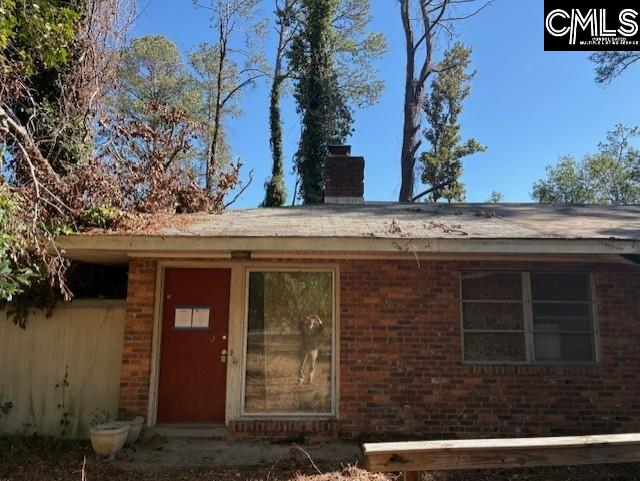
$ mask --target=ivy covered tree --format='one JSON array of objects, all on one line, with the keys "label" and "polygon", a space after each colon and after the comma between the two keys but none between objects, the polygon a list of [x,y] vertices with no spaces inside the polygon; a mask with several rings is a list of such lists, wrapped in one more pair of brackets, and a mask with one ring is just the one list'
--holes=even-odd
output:
[{"label": "ivy covered tree", "polygon": [[291,74],[286,64],[286,58],[291,42],[299,27],[302,7],[301,0],[275,0],[275,26],[278,37],[269,98],[269,117],[270,145],[272,156],[272,167],[271,176],[265,183],[265,198],[262,205],[266,207],[282,206],[286,201],[287,196],[284,173],[284,164],[282,124],[280,106],[284,84]]},{"label": "ivy covered tree", "polygon": [[460,180],[462,172],[462,161],[465,157],[486,150],[476,139],[461,140],[459,117],[462,111],[464,101],[471,91],[470,83],[476,72],[467,72],[470,63],[471,49],[457,42],[453,47],[446,51],[438,72],[432,82],[429,97],[425,100],[423,108],[429,127],[424,131],[424,135],[430,146],[429,150],[423,152],[420,158],[422,170],[422,181],[430,186],[428,199],[436,203],[441,197],[449,201],[463,201],[465,196],[464,186]]},{"label": "ivy covered tree", "polygon": [[597,152],[578,160],[570,156],[563,156],[557,164],[546,168],[546,178],[534,182],[532,197],[538,202],[577,204],[593,203],[602,204],[640,204],[640,151],[632,145],[632,140],[640,136],[640,130],[636,127],[632,128],[619,124],[607,134],[607,141],[599,144]]},{"label": "ivy covered tree", "polygon": [[305,18],[300,33],[294,38],[290,56],[293,70],[295,74],[295,96],[298,111],[302,117],[302,131],[298,149],[295,158],[295,167],[300,179],[300,194],[305,204],[321,203],[323,199],[323,167],[328,145],[332,143],[342,143],[351,132],[352,112],[339,86],[332,46],[334,33],[331,23],[337,8],[338,0],[303,0],[305,11]]},{"label": "ivy covered tree", "polygon": [[[370,9],[370,0],[339,0],[335,6],[328,32],[327,48],[331,55],[336,75],[336,81],[347,105],[363,108],[373,104],[378,100],[383,88],[383,82],[379,80],[372,63],[386,52],[386,41],[380,32],[369,32],[367,28],[371,20]],[[308,13],[307,4],[301,0],[275,0],[275,24],[278,41],[273,72],[269,111],[270,141],[272,153],[272,175],[265,185],[265,199],[262,205],[269,206],[282,205],[286,199],[286,191],[284,183],[284,168],[282,144],[282,123],[280,113],[280,103],[287,81],[292,78],[297,79],[298,75],[291,60],[293,40],[303,35]]]}]

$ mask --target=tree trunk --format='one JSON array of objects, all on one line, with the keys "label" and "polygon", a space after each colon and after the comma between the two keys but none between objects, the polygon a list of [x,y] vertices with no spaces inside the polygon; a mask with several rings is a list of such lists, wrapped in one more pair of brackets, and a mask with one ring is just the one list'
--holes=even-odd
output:
[{"label": "tree trunk", "polygon": [[405,35],[406,64],[405,73],[405,86],[403,136],[401,155],[401,186],[399,196],[399,202],[412,202],[415,180],[415,154],[420,144],[419,136],[421,115],[421,108],[424,86],[424,82],[415,79],[416,48],[414,44],[414,35],[410,17],[410,9],[409,0],[400,0],[400,7],[401,18]]},{"label": "tree trunk", "polygon": [[419,139],[421,120],[421,107],[423,95],[423,88],[414,89],[414,85],[413,76],[407,71],[407,76],[405,90],[404,115],[403,138],[401,156],[401,187],[399,197],[399,202],[411,202],[414,193],[416,153],[421,143]]},{"label": "tree trunk", "polygon": [[215,110],[213,130],[209,152],[210,156],[208,160],[207,178],[206,181],[207,190],[210,190],[212,183],[212,177],[216,169],[217,159],[217,150],[219,139],[221,125],[222,96],[223,82],[227,49],[226,39],[221,26],[220,37],[220,44],[219,61],[216,82],[216,106]]},{"label": "tree trunk", "polygon": [[283,82],[285,78],[282,74],[282,59],[285,47],[285,27],[281,26],[279,33],[279,38],[274,70],[273,80],[270,93],[269,125],[270,129],[270,143],[272,154],[272,175],[266,185],[265,199],[263,203],[264,207],[269,207],[282,206],[286,200],[286,188],[284,184],[282,137],[282,124],[280,108],[280,102]]}]

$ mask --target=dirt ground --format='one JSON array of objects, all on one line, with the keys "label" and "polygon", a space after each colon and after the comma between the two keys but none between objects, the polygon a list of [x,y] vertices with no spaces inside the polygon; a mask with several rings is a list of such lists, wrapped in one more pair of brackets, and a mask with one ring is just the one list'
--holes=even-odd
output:
[{"label": "dirt ground", "polygon": [[[214,441],[188,440],[166,443],[156,439],[123,452],[116,462],[96,461],[88,442],[62,441],[39,437],[0,437],[0,481],[83,481],[83,463],[86,459],[84,471],[86,481],[216,481],[220,480],[249,481],[401,481],[400,476],[368,473],[354,466],[358,462],[356,446],[343,444],[303,445],[304,452],[289,445],[240,441],[229,443],[230,448],[225,448]],[[640,464],[619,464],[621,465],[454,472],[449,474],[449,481],[640,481]],[[422,479],[430,481],[437,478],[427,475]],[[311,455],[312,463],[305,453]]]}]

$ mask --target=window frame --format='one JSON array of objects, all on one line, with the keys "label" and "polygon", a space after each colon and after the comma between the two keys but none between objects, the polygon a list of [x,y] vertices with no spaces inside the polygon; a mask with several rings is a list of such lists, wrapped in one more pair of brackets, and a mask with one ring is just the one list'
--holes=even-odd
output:
[{"label": "window frame", "polygon": [[[459,302],[462,363],[466,365],[504,365],[525,366],[529,365],[548,366],[597,366],[601,364],[600,341],[600,334],[595,283],[591,272],[574,270],[535,270],[479,268],[475,269],[460,269],[459,274]],[[533,319],[533,303],[531,285],[531,274],[579,274],[587,276],[590,301],[535,301],[540,303],[555,304],[587,304],[592,329],[588,331],[553,331],[554,334],[572,333],[577,334],[592,334],[594,360],[589,361],[561,360],[535,360],[535,333],[550,333],[543,330],[535,331]],[[476,333],[524,333],[526,359],[522,361],[471,360],[466,358],[465,347],[465,332]],[[463,275],[469,272],[504,273],[512,274],[516,272],[520,273],[522,293],[521,300],[494,300],[490,299],[478,300],[464,300],[463,295]],[[522,304],[523,310],[523,330],[508,329],[504,330],[494,329],[464,329],[464,303],[515,303]]]},{"label": "window frame", "polygon": [[[240,418],[249,420],[254,419],[337,419],[338,393],[338,373],[339,347],[338,335],[339,331],[338,304],[338,270],[336,266],[322,266],[296,267],[276,267],[270,266],[246,267],[244,273],[243,305],[242,338],[241,383]],[[267,273],[271,272],[294,273],[298,272],[321,273],[330,273],[332,277],[332,311],[331,356],[331,412],[304,412],[300,411],[292,412],[246,412],[246,370],[247,356],[250,277],[253,272]]]}]

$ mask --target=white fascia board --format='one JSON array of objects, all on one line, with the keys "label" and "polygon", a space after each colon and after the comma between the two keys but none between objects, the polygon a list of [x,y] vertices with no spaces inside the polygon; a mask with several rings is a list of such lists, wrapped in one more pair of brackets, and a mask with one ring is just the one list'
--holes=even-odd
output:
[{"label": "white fascia board", "polygon": [[640,241],[605,239],[481,239],[477,238],[413,239],[313,237],[263,237],[141,236],[104,235],[99,236],[74,235],[57,238],[57,242],[70,258],[80,258],[89,253],[93,256],[105,255],[134,257],[151,253],[162,255],[193,253],[196,258],[198,254],[215,253],[228,253],[234,251],[267,252],[322,252],[363,253],[462,253],[485,254],[576,254],[618,255],[640,254]]}]

